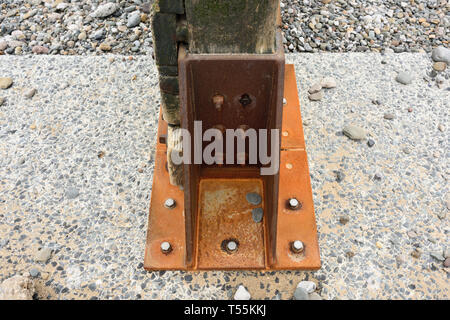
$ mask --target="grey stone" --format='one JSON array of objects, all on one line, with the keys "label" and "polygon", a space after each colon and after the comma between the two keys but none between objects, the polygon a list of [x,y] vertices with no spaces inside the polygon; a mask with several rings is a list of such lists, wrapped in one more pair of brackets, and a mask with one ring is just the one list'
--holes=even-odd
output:
[{"label": "grey stone", "polygon": [[73,187],[68,187],[65,194],[67,199],[74,199],[78,197],[79,195],[79,190],[77,188]]},{"label": "grey stone", "polygon": [[321,91],[322,87],[323,86],[319,83],[317,83],[310,87],[311,88],[307,91],[311,94],[313,94]]},{"label": "grey stone", "polygon": [[301,288],[307,292],[309,294],[315,291],[317,286],[316,285],[314,282],[310,281],[302,281],[298,283],[297,288]]},{"label": "grey stone", "polygon": [[401,72],[397,74],[396,81],[402,84],[407,85],[412,83],[413,79],[412,75],[408,72]]},{"label": "grey stone", "polygon": [[309,95],[308,98],[312,101],[320,101],[323,97],[323,93],[324,92],[320,91]]},{"label": "grey stone", "polygon": [[249,300],[251,299],[251,295],[250,294],[246,289],[244,286],[240,285],[237,290],[234,296],[234,300]]},{"label": "grey stone", "polygon": [[309,296],[308,292],[304,289],[300,287],[298,287],[295,289],[294,296],[294,300],[309,300]]},{"label": "grey stone", "polygon": [[315,292],[314,292],[310,294],[309,295],[309,300],[324,300],[320,295]]},{"label": "grey stone", "polygon": [[332,77],[326,77],[321,80],[321,86],[324,88],[330,89],[331,88],[335,88],[337,85],[336,79],[335,79]]},{"label": "grey stone", "polygon": [[252,217],[254,221],[254,222],[259,223],[261,222],[263,218],[264,212],[262,208],[254,208],[252,211]]},{"label": "grey stone", "polygon": [[261,196],[257,193],[251,192],[246,194],[246,200],[253,205],[258,205],[260,204],[262,200]]},{"label": "grey stone", "polygon": [[384,119],[391,120],[393,120],[395,117],[396,116],[392,113],[385,113],[384,115]]},{"label": "grey stone", "polygon": [[351,124],[344,127],[343,132],[346,136],[353,140],[362,140],[366,138],[366,132],[364,129],[354,125]]},{"label": "grey stone", "polygon": [[431,252],[430,255],[434,258],[439,261],[444,261],[445,259],[443,255],[443,252],[441,251],[434,251],[436,252]]},{"label": "grey stone", "polygon": [[448,65],[450,65],[450,49],[442,46],[440,46],[432,50],[432,57],[433,61],[438,62],[444,62]]},{"label": "grey stone", "polygon": [[137,26],[141,21],[141,17],[139,12],[135,12],[135,13],[130,14],[127,21],[127,27],[130,28]]},{"label": "grey stone", "polygon": [[92,17],[97,18],[103,18],[107,17],[111,15],[117,11],[118,7],[115,3],[109,2],[108,3],[98,6],[96,10],[92,13],[91,14]]},{"label": "grey stone", "polygon": [[34,268],[33,268],[29,270],[30,276],[34,278],[38,277],[40,273],[40,271],[38,269]]},{"label": "grey stone", "polygon": [[36,252],[35,257],[35,261],[40,262],[46,263],[51,257],[52,253],[52,249],[45,247],[46,248],[42,248]]},{"label": "grey stone", "polygon": [[26,98],[30,99],[36,94],[37,90],[35,88],[31,88],[31,89],[26,90],[24,95],[25,95]]}]

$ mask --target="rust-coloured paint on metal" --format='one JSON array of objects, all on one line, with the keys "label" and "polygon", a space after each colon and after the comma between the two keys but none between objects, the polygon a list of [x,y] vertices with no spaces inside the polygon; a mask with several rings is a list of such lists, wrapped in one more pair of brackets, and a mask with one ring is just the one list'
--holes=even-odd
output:
[{"label": "rust-coloured paint on metal", "polygon": [[301,118],[300,106],[296,81],[286,81],[289,79],[295,79],[295,72],[294,65],[285,65],[285,78],[284,97],[287,103],[283,107],[282,129],[281,136],[282,136],[281,143],[281,149],[305,149],[305,143]]},{"label": "rust-coloured paint on metal", "polygon": [[[294,68],[291,64],[285,66],[284,96],[287,101],[283,108],[283,116],[282,131],[288,131],[289,135],[281,135],[281,146],[279,184],[275,231],[271,233],[269,220],[266,215],[270,208],[268,201],[273,194],[267,192],[271,182],[267,177],[258,176],[259,169],[250,166],[236,167],[221,167],[207,166],[200,169],[197,174],[200,178],[196,190],[195,198],[199,205],[194,214],[193,224],[194,234],[190,259],[186,259],[187,227],[184,212],[183,192],[169,183],[168,173],[165,168],[166,157],[164,144],[157,143],[153,187],[152,192],[144,268],[148,270],[240,270],[244,269],[267,270],[314,270],[320,268],[320,258],[312,194],[306,153],[305,148]],[[264,221],[258,225],[251,219],[251,213],[245,214],[251,206],[245,200],[245,190],[251,190],[250,185],[263,195]],[[239,243],[237,251],[232,253],[225,252],[221,244],[225,240],[236,239]],[[304,250],[300,253],[294,253],[291,249],[291,243],[298,239],[304,243]],[[169,241],[173,247],[173,251],[167,254],[162,252],[160,246],[163,241]],[[297,198],[301,204],[300,209],[291,210],[288,205],[289,198]],[[164,201],[169,197],[175,199],[176,207],[172,209],[164,208]],[[166,123],[160,119],[158,133],[164,135]],[[225,205],[207,202],[211,197]],[[269,244],[270,236],[274,237],[274,249]],[[245,256],[238,254],[245,252]]]},{"label": "rust-coloured paint on metal", "polygon": [[[246,199],[246,194],[253,192],[263,196],[263,184],[261,179],[212,179],[201,179],[199,189],[199,227],[197,235],[198,251],[198,269],[265,269],[264,223],[255,223],[252,218],[252,209],[259,207],[264,208],[264,201],[256,206],[249,203]],[[237,251],[230,253],[222,248],[222,242],[228,239],[237,239],[239,243]]]}]

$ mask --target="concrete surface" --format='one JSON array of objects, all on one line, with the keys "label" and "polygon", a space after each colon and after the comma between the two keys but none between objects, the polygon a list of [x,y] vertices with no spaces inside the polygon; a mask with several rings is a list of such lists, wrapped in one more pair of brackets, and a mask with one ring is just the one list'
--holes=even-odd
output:
[{"label": "concrete surface", "polygon": [[[10,89],[0,91],[0,96],[6,99],[0,110],[0,281],[17,274],[34,273],[38,299],[137,299],[230,299],[240,283],[244,285],[255,299],[291,299],[298,281],[307,279],[318,283],[317,291],[324,299],[446,299],[450,298],[448,268],[430,254],[449,249],[448,130],[450,92],[447,83],[442,90],[422,78],[431,67],[431,61],[426,54],[350,54],[303,54],[287,56],[287,61],[296,66],[316,211],[323,267],[317,272],[158,272],[148,273],[142,268],[152,177],[154,148],[159,101],[156,69],[151,59],[142,56],[130,59],[120,56],[83,57],[77,56],[0,56],[0,77],[13,77],[14,83]],[[338,82],[337,88],[325,91],[321,102],[309,102],[307,89],[323,76],[334,76]],[[351,123],[366,128],[375,145],[370,149],[365,141],[355,142],[342,135],[342,127]],[[406,70],[414,74],[413,84],[405,86],[394,81],[397,72]],[[41,262],[40,248],[51,248],[53,252],[48,262]],[[29,100],[24,93],[32,88],[38,89],[36,95]],[[343,180],[337,183],[335,170],[342,172]],[[394,113],[394,120],[384,119],[384,113]],[[415,259],[411,254],[417,247],[421,256]],[[343,216],[350,220],[344,225],[339,221]]]}]

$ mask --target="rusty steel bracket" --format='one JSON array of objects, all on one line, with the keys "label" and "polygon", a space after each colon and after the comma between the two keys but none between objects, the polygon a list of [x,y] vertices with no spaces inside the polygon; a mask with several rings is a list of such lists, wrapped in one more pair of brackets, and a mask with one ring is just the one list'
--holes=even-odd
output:
[{"label": "rusty steel bracket", "polygon": [[[284,66],[284,57],[279,52],[271,57],[259,57],[248,62],[235,55],[235,69],[231,68],[229,62],[220,67],[220,61],[229,61],[230,56],[203,57],[207,62],[216,59],[212,66],[201,62],[196,67],[205,68],[205,72],[192,69],[202,57],[192,56],[181,62],[181,87],[191,91],[182,93],[182,126],[188,129],[194,120],[203,120],[205,129],[221,123],[228,128],[246,124],[254,128],[281,128],[280,166],[279,175],[260,177],[258,165],[228,166],[185,165],[185,187],[183,191],[169,183],[165,140],[167,125],[160,117],[158,127],[158,134],[144,265],[146,270],[235,270],[244,269],[267,270],[313,270],[321,267],[314,209],[294,68],[292,64]],[[261,203],[256,206],[246,201],[246,196],[250,191],[261,195]],[[264,210],[262,221],[258,223],[252,219],[252,211],[258,207]],[[244,76],[241,84],[229,79],[233,73]],[[239,104],[242,109],[238,112],[221,115],[220,110],[234,110]],[[223,76],[209,76],[207,72],[218,68]],[[252,112],[252,103],[258,106],[261,116]],[[221,91],[215,89],[215,80],[218,85],[222,82]],[[247,75],[259,83],[248,83]],[[206,105],[217,110],[204,109]],[[253,73],[260,69],[259,77]]]}]

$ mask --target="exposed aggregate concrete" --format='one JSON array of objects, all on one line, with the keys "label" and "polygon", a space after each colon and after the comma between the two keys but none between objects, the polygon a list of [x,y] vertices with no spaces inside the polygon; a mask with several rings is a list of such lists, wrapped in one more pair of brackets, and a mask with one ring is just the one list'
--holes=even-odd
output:
[{"label": "exposed aggregate concrete", "polygon": [[[287,61],[295,64],[308,154],[321,251],[322,269],[315,272],[147,272],[142,268],[153,170],[159,102],[157,70],[149,57],[124,58],[119,56],[86,57],[20,56],[0,56],[0,77],[12,77],[12,87],[0,91],[5,100],[0,109],[0,282],[16,274],[33,274],[38,299],[232,299],[238,285],[243,284],[254,299],[291,299],[300,280],[310,280],[317,284],[316,292],[326,299],[446,299],[450,297],[448,268],[431,255],[449,248],[448,212],[450,208],[448,181],[449,136],[448,131],[450,93],[447,79],[442,89],[423,78],[433,65],[427,54],[348,54],[287,55]],[[309,101],[308,89],[327,75],[337,79],[337,87],[327,91],[321,101]],[[366,140],[353,141],[341,133],[347,123],[363,127],[374,144],[370,148]],[[405,86],[395,81],[396,74],[406,70],[413,75],[413,83]],[[26,98],[24,93],[31,88],[37,89],[34,96]],[[392,120],[384,120],[385,113],[396,114]],[[40,249],[47,253],[43,258]]]}]

